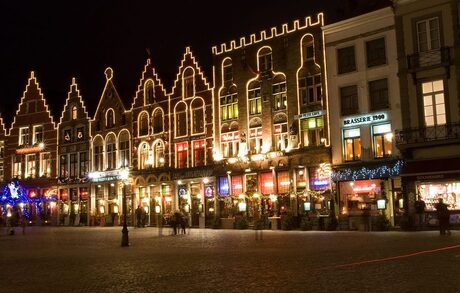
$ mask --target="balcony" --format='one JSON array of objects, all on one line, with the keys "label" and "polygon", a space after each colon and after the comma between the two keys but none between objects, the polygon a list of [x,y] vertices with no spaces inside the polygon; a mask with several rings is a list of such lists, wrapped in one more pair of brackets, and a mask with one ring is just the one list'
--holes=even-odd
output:
[{"label": "balcony", "polygon": [[418,52],[414,54],[407,56],[408,62],[408,67],[409,71],[417,71],[428,67],[437,66],[448,66],[451,60],[450,55],[450,47],[441,47],[440,49],[423,52]]},{"label": "balcony", "polygon": [[409,128],[395,131],[396,137],[396,144],[399,146],[414,144],[436,142],[440,142],[442,141],[460,139],[460,122],[456,122],[448,124],[422,128]]}]

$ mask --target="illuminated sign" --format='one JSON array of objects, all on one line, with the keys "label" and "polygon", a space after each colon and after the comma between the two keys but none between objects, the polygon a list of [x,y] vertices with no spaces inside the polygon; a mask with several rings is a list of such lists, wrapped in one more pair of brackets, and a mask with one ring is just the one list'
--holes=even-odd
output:
[{"label": "illuminated sign", "polygon": [[299,115],[299,119],[305,119],[313,117],[322,116],[324,113],[324,111],[320,110],[316,111],[304,113],[302,113]]},{"label": "illuminated sign", "polygon": [[360,125],[386,121],[388,120],[388,114],[385,112],[379,112],[381,113],[376,113],[360,115],[349,117],[343,119],[343,125],[344,127]]},{"label": "illuminated sign", "polygon": [[316,179],[313,181],[313,185],[318,186],[322,186],[327,185],[329,184],[329,180],[327,179]]}]

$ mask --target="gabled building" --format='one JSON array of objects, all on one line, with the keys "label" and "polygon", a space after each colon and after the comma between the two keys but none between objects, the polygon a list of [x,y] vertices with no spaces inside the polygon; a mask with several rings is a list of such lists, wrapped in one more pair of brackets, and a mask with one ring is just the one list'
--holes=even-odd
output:
[{"label": "gabled building", "polygon": [[90,184],[88,178],[90,163],[90,144],[91,140],[89,123],[90,119],[74,77],[58,124],[58,160],[59,164],[58,173],[59,213],[60,224],[71,225],[88,225],[89,199]]},{"label": "gabled building", "polygon": [[166,120],[168,122],[170,147],[169,164],[173,169],[171,174],[178,200],[177,205],[179,209],[189,216],[189,225],[204,227],[205,221],[214,219],[216,205],[215,198],[215,184],[213,174],[214,165],[213,156],[213,95],[212,88],[189,47],[186,47],[173,88],[169,94],[169,114],[171,118]]},{"label": "gabled building", "polygon": [[57,131],[56,126],[38,82],[32,70],[11,127],[9,131],[4,153],[5,167],[5,180],[10,180],[14,178],[18,178],[25,189],[29,198],[34,200],[37,204],[31,205],[31,219],[54,220],[57,213],[55,202],[47,200],[57,196],[57,176],[56,169]]},{"label": "gabled building", "polygon": [[[132,141],[131,137],[132,123],[132,117],[131,112],[127,110],[114,85],[113,80],[113,71],[110,67],[105,70],[106,82],[94,116],[90,122],[91,144],[91,171],[89,175],[91,184],[90,199],[90,224],[101,225],[117,225],[119,222],[119,214],[125,212],[131,215],[132,207],[137,204],[136,200],[133,196],[129,188],[124,189],[124,184],[130,184],[127,186],[132,187],[132,183],[127,178],[131,165],[131,155]],[[123,190],[127,191],[127,211],[122,211],[122,204]]]},{"label": "gabled building", "polygon": [[169,110],[169,99],[161,81],[151,63],[151,59],[148,59],[141,77],[131,109],[133,130],[132,131],[134,153],[132,159],[132,175],[138,204],[144,208],[147,216],[147,220],[146,224],[154,225],[162,217],[155,217],[161,215],[167,218],[173,213],[175,201],[173,195],[174,187],[171,179],[170,120],[171,116]]},{"label": "gabled building", "polygon": [[330,170],[330,152],[328,106],[325,87],[325,74],[322,31],[324,14],[320,13],[314,18],[310,17],[254,34],[212,48],[215,80],[214,91],[215,100],[214,113],[215,134],[214,145],[214,157],[216,161],[217,189],[220,209],[219,213],[224,217],[238,213],[254,218],[264,215],[277,216],[287,211],[297,215],[310,211],[311,207],[322,213],[328,214],[327,202],[331,199],[329,173],[323,170]]},{"label": "gabled building", "polygon": [[[427,223],[434,224],[434,205],[441,196],[454,215],[460,213],[460,102],[459,98],[460,72],[460,47],[459,14],[460,5],[458,1],[448,0],[429,1],[425,0],[414,1],[402,0],[394,0],[396,21],[401,99],[402,119],[402,126],[396,133],[397,146],[406,159],[402,175],[404,196],[404,207],[409,214],[415,214],[413,202],[420,196],[425,202],[427,211]],[[456,216],[456,223],[460,218]]]},{"label": "gabled building", "polygon": [[378,10],[328,25],[323,28],[326,53],[328,94],[330,109],[333,178],[338,206],[338,215],[343,229],[372,229],[369,223],[380,221],[380,215],[385,214],[393,223],[393,215],[399,216],[402,212],[400,205],[401,189],[399,174],[402,164],[399,152],[395,145],[394,130],[401,128],[401,114],[394,15],[391,7]]}]

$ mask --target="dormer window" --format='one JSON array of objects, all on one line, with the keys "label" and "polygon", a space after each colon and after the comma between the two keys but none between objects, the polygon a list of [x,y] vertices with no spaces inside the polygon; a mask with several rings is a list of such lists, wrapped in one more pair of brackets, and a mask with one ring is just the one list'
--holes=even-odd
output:
[{"label": "dormer window", "polygon": [[114,110],[112,109],[108,109],[106,115],[106,127],[109,128],[113,127],[115,124],[115,117]]},{"label": "dormer window", "polygon": [[194,96],[194,72],[192,68],[188,68],[184,71],[183,76],[184,98],[189,98]]},{"label": "dormer window", "polygon": [[72,113],[71,117],[72,115],[72,120],[76,120],[77,118],[77,108],[78,107],[74,106],[72,108]]}]

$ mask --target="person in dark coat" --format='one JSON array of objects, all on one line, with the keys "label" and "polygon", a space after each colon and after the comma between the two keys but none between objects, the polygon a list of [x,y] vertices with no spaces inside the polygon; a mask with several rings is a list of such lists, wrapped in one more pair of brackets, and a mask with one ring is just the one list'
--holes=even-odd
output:
[{"label": "person in dark coat", "polygon": [[444,203],[442,198],[438,198],[438,202],[435,206],[437,213],[438,221],[439,223],[440,235],[446,235],[446,232],[449,236],[451,233],[449,227],[449,211],[447,205]]}]

